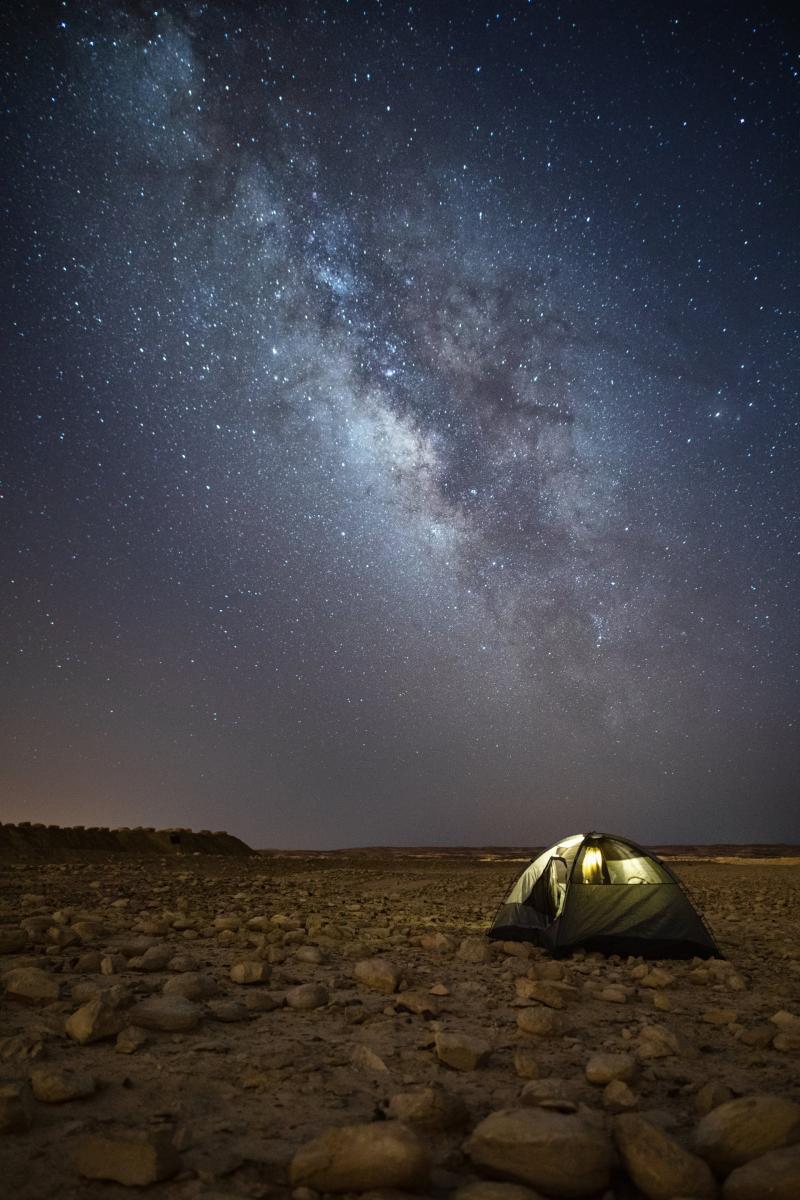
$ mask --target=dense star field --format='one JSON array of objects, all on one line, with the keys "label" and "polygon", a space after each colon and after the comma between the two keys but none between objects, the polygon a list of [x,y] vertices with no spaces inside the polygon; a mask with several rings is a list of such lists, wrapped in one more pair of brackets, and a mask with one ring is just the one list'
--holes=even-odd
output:
[{"label": "dense star field", "polygon": [[638,3],[329,3],[12,4],[5,11],[2,180],[4,220],[2,509],[3,675],[2,819],[226,827],[257,845],[323,846],[374,843],[537,843],[593,825],[652,841],[797,839],[798,563],[798,33],[772,4],[644,7]]}]

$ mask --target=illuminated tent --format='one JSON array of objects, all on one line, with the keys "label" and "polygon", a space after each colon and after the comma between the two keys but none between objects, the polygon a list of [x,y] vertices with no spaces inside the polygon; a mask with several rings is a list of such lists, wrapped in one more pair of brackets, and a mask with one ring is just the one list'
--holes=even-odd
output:
[{"label": "illuminated tent", "polygon": [[615,836],[594,832],[570,836],[545,851],[522,872],[496,915],[488,936],[495,939],[529,941],[558,953],[567,953],[578,947],[604,952],[655,958],[722,957],[711,934],[670,869],[653,854],[631,842]]}]

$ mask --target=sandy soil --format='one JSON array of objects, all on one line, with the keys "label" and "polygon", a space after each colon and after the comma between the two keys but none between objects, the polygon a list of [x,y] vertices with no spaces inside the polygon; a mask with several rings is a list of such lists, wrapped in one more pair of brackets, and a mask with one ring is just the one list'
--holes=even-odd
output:
[{"label": "sandy soil", "polygon": [[[150,1185],[148,1194],[161,1197],[290,1197],[289,1164],[296,1149],[331,1126],[383,1120],[391,1097],[434,1085],[464,1103],[417,1128],[434,1164],[424,1195],[444,1196],[483,1175],[463,1149],[464,1139],[489,1112],[528,1103],[608,1123],[626,1105],[689,1147],[702,1112],[732,1098],[760,1092],[800,1102],[799,1043],[769,1019],[783,1010],[800,1015],[800,865],[793,863],[681,862],[676,869],[710,925],[728,961],[720,967],[688,962],[662,963],[666,978],[645,963],[578,955],[557,965],[537,951],[491,945],[482,936],[520,864],[475,854],[470,858],[208,858],[0,866],[0,923],[8,951],[0,960],[7,989],[0,1010],[0,1083],[18,1086],[5,1099],[24,1108],[20,1130],[0,1134],[1,1193],[24,1199],[130,1195],[121,1184],[82,1179],[74,1160],[86,1134],[164,1133],[180,1155],[170,1179]],[[134,1051],[137,1003],[189,977],[198,995],[187,1031],[147,1029]],[[522,1009],[543,1006],[517,980],[548,977],[561,992],[560,1028],[545,1038],[523,1033],[516,1022]],[[586,1063],[596,1051],[631,1054],[636,1068],[620,1105],[586,1078]],[[105,1037],[81,1045],[65,1033],[65,1020],[97,992],[113,988]],[[31,1097],[30,1080],[38,1073],[40,1093],[59,1089],[41,1069],[53,1068],[92,1077],[94,1093],[58,1102]],[[354,978],[355,963],[377,956],[397,969],[379,991],[380,979]],[[597,1196],[643,1196],[621,1170]],[[246,985],[232,981],[230,968],[244,961],[269,978]],[[19,996],[41,986],[41,976],[20,977],[18,968],[39,968],[58,997]],[[642,1030],[654,1025],[670,1034],[659,1050]],[[599,996],[609,986],[623,989],[614,1001]],[[295,1186],[296,1200],[310,1200],[315,1192]],[[438,1035],[459,1034],[449,1052]],[[442,1047],[462,1068],[441,1062]]]}]

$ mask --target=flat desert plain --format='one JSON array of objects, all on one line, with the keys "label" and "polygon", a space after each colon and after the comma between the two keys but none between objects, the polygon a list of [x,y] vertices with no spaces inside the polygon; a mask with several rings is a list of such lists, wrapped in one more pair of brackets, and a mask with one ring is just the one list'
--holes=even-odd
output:
[{"label": "flat desert plain", "polygon": [[4,989],[0,1014],[0,1193],[16,1200],[130,1195],[131,1185],[159,1198],[263,1197],[310,1200],[321,1194],[456,1197],[460,1200],[530,1200],[537,1195],[616,1198],[723,1197],[727,1200],[798,1200],[800,1188],[800,859],[676,858],[673,864],[727,956],[724,960],[647,962],[580,953],[559,962],[530,946],[488,943],[484,933],[523,861],[499,852],[318,855],[188,856],[0,864],[0,967]]}]

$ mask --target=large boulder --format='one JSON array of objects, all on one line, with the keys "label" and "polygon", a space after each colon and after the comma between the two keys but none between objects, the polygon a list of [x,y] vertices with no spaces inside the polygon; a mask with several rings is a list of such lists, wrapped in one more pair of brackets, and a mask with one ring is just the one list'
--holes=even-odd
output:
[{"label": "large boulder", "polygon": [[75,1154],[75,1164],[80,1175],[90,1179],[113,1181],[128,1186],[146,1186],[173,1177],[181,1167],[181,1161],[172,1143],[165,1134],[145,1133],[138,1135],[86,1135],[79,1141]]},{"label": "large boulder", "polygon": [[670,1200],[674,1197],[685,1196],[706,1200],[711,1200],[716,1194],[716,1185],[711,1170],[704,1160],[684,1149],[673,1137],[638,1114],[628,1113],[616,1117],[614,1123],[615,1140],[628,1173],[633,1181],[649,1200]]},{"label": "large boulder", "polygon": [[290,1181],[294,1187],[306,1186],[320,1192],[355,1192],[381,1188],[414,1189],[424,1186],[428,1179],[430,1163],[427,1151],[416,1135],[401,1122],[388,1121],[379,1123],[354,1125],[330,1129],[297,1150],[290,1165]]},{"label": "large boulder", "polygon": [[577,1198],[590,1196],[608,1187],[615,1150],[606,1132],[587,1124],[581,1117],[540,1108],[504,1109],[491,1114],[478,1125],[463,1147],[475,1165],[504,1177],[533,1186],[554,1197]]},{"label": "large boulder", "polygon": [[756,1094],[728,1101],[713,1109],[702,1118],[695,1132],[695,1149],[719,1175],[724,1175],[736,1168],[770,1151],[800,1142],[800,1105],[790,1100],[769,1094]]},{"label": "large boulder", "polygon": [[723,1200],[796,1200],[800,1195],[800,1144],[769,1152],[732,1171],[726,1180],[723,1189]]}]

